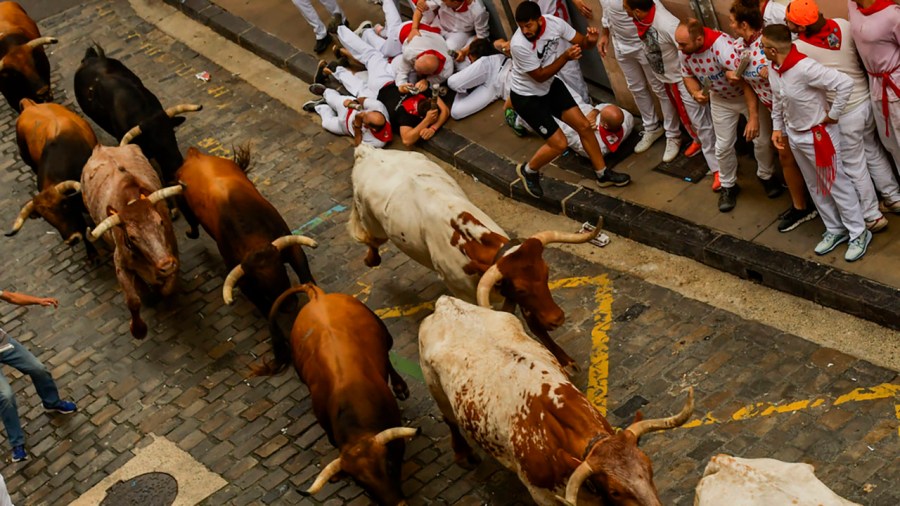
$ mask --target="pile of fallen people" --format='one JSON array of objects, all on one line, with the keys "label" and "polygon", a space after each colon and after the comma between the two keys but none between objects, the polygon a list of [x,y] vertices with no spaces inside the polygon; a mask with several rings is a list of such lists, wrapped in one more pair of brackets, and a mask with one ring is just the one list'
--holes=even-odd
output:
[{"label": "pile of fallen people", "polygon": [[[846,261],[863,257],[874,234],[888,225],[884,212],[900,213],[900,189],[896,169],[900,161],[900,35],[900,8],[891,0],[849,0],[849,20],[825,18],[814,0],[793,0],[788,6],[767,0],[735,0],[730,10],[732,36],[703,26],[697,19],[680,20],[656,0],[601,0],[601,29],[590,27],[582,34],[570,25],[565,3],[553,0],[525,1],[514,11],[518,29],[510,39],[490,40],[488,13],[481,0],[418,0],[413,6],[413,20],[404,22],[392,0],[383,1],[384,25],[365,21],[354,32],[344,24],[336,27],[335,61],[320,61],[311,91],[323,98],[305,103],[304,110],[319,113],[324,129],[380,148],[397,136],[406,147],[431,138],[448,120],[469,117],[497,100],[503,100],[506,123],[520,136],[533,131],[546,142],[516,170],[528,194],[542,198],[541,169],[569,149],[590,160],[599,187],[628,186],[631,176],[608,168],[603,157],[618,150],[635,126],[635,117],[615,104],[592,104],[578,60],[592,49],[615,58],[633,95],[643,127],[633,152],[641,154],[665,136],[662,162],[703,154],[722,213],[734,209],[738,198],[736,141],[739,134],[753,143],[757,177],[767,197],[775,199],[787,189],[793,205],[781,215],[777,230],[785,233],[820,215],[827,231],[814,251],[821,256],[847,242]],[[589,20],[594,14],[581,0],[572,3]],[[682,152],[682,128],[691,141]],[[441,98],[449,90],[452,100]],[[782,170],[776,171],[776,155]]]}]

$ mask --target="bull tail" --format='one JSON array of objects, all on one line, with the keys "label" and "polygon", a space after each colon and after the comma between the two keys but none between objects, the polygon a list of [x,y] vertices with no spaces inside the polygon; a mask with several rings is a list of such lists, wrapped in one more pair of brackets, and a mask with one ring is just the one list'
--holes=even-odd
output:
[{"label": "bull tail", "polygon": [[308,283],[288,288],[275,301],[270,309],[268,317],[273,349],[274,361],[265,360],[263,364],[251,366],[252,376],[269,376],[282,373],[289,366],[293,359],[290,341],[278,324],[277,319],[280,307],[287,298],[298,292],[304,292],[311,301],[315,301],[323,291],[313,284]]},{"label": "bull tail", "polygon": [[233,150],[233,162],[245,173],[249,173],[251,166],[251,153],[250,142],[237,146],[232,146]]}]

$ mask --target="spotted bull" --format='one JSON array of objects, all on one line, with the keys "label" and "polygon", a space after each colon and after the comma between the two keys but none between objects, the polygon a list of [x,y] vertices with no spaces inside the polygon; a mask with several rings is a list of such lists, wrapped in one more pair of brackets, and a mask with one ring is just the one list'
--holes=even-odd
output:
[{"label": "spotted bull", "polygon": [[[201,105],[183,104],[164,109],[158,98],[144,86],[140,78],[118,60],[107,57],[100,46],[96,45],[87,49],[84,57],[75,74],[74,86],[77,102],[85,114],[124,145],[133,141],[139,146],[146,157],[158,165],[163,183],[173,186],[176,182],[175,174],[184,161],[179,149],[174,129],[186,120],[178,114],[202,110]],[[191,228],[189,236],[196,238],[199,232],[196,221],[187,206],[179,199],[179,206]]]},{"label": "spotted bull", "polygon": [[[362,303],[351,296],[337,293],[327,294],[313,284],[305,284],[287,290],[275,302],[270,313],[271,332],[276,340],[286,340],[275,319],[279,306],[296,292],[304,292],[310,299],[295,318],[290,339],[290,354],[286,357],[277,357],[258,374],[271,374],[284,370],[292,359],[296,372],[309,389],[314,414],[333,445],[339,449],[341,455],[322,470],[305,494],[314,495],[333,477],[342,472],[348,474],[380,504],[393,506],[406,505],[401,490],[401,470],[406,439],[417,435],[419,430],[401,426],[400,411],[394,396],[405,400],[409,395],[408,387],[390,363],[388,355],[393,340],[384,323]],[[393,387],[393,396],[387,382]]]},{"label": "spotted bull", "polygon": [[40,102],[50,102],[52,98],[49,62],[43,47],[47,45],[57,43],[57,39],[52,37],[43,37],[35,23],[17,2],[0,2],[0,90],[12,109],[17,110],[23,97]]},{"label": "spotted bull", "polygon": [[[36,174],[38,193],[24,205],[7,236],[15,235],[24,225],[29,217],[42,217],[59,232],[67,244],[72,245],[82,239],[87,226],[84,216],[86,210],[80,193],[80,182],[82,170],[97,142],[94,132],[87,122],[71,110],[53,103],[39,104],[30,99],[22,99],[21,112],[16,123],[16,137],[21,158]],[[89,241],[84,241],[90,258],[95,257],[95,250]]]},{"label": "spotted bull", "polygon": [[[222,293],[227,305],[233,302],[233,288],[236,284],[263,314],[267,315],[275,299],[291,285],[284,263],[290,263],[301,283],[313,282],[307,258],[301,246],[316,247],[315,241],[303,236],[294,236],[285,221],[272,204],[263,197],[245,174],[250,161],[249,150],[239,150],[234,161],[205,154],[192,147],[188,151],[186,159],[177,174],[177,179],[185,184],[183,195],[202,227],[215,241],[229,271]],[[279,350],[286,354],[290,350]]]},{"label": "spotted bull", "polygon": [[140,340],[146,336],[147,327],[140,315],[141,301],[138,288],[143,285],[167,297],[176,289],[179,263],[174,232],[164,199],[181,193],[181,186],[163,188],[156,173],[137,145],[110,147],[96,145],[83,171],[81,182],[86,207],[97,226],[87,237],[92,241],[104,237],[107,243],[114,247],[114,261],[117,278],[123,290],[127,306],[131,314],[131,334]]},{"label": "spotted bull", "polygon": [[563,494],[568,505],[641,506],[661,506],[653,480],[651,461],[637,446],[639,437],[648,432],[676,427],[687,422],[693,408],[693,391],[681,412],[673,417],[641,421],[640,416],[625,430],[617,432],[568,379],[553,356],[526,335],[520,322],[513,315],[476,306],[448,296],[438,298],[434,314],[425,318],[419,328],[419,356],[425,380],[450,429],[452,446],[458,463],[465,465],[476,461],[468,441],[475,443],[517,475],[538,504],[544,506],[556,505]]},{"label": "spotted bull", "polygon": [[554,302],[548,286],[549,267],[542,257],[545,247],[552,243],[585,243],[599,234],[600,226],[592,233],[578,234],[544,231],[527,238],[513,240],[486,214],[469,200],[457,183],[443,170],[420,153],[391,150],[379,150],[361,144],[356,150],[352,177],[354,198],[348,228],[352,238],[370,247],[364,262],[370,267],[380,264],[378,248],[389,240],[415,261],[436,272],[455,296],[471,302],[476,301],[476,294],[486,305],[494,287],[505,299],[505,309],[512,311],[519,305],[530,329],[567,369],[577,370],[575,363],[552,339],[548,332],[561,326],[565,319],[564,311]]}]

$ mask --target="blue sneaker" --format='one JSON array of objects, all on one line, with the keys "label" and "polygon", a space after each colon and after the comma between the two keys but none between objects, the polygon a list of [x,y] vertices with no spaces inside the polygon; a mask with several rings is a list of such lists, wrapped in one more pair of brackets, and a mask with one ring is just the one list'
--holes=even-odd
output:
[{"label": "blue sneaker", "polygon": [[841,243],[849,241],[849,236],[842,234],[834,234],[826,231],[823,235],[823,239],[818,243],[814,250],[817,255],[825,255],[837,247]]},{"label": "blue sneaker", "polygon": [[14,462],[19,462],[28,459],[28,455],[23,445],[20,445],[13,448],[12,456],[11,461]]},{"label": "blue sneaker", "polygon": [[55,412],[63,414],[70,414],[78,410],[76,404],[70,401],[60,400],[56,405],[52,406],[48,406],[44,405],[45,411],[50,412]]}]

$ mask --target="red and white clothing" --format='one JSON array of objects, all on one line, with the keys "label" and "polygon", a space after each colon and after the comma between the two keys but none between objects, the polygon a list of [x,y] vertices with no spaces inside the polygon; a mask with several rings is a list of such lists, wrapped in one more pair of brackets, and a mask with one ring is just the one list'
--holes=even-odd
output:
[{"label": "red and white clothing", "polygon": [[439,27],[451,50],[457,51],[465,47],[475,38],[488,40],[490,36],[489,29],[489,13],[481,0],[472,0],[464,1],[455,9],[450,7],[439,0],[418,0],[426,1],[427,11],[423,13],[422,22],[432,26]]},{"label": "red and white clothing", "polygon": [[[768,70],[764,71],[769,65],[769,61],[763,52],[761,43],[762,37],[758,34],[749,43],[740,38],[738,42],[739,55],[742,57],[745,50],[749,59],[749,63],[741,76],[751,87],[761,102],[767,109],[771,110],[772,106],[772,94],[771,89],[767,75]],[[740,62],[740,57],[737,61],[733,61],[728,70],[736,70]]]},{"label": "red and white clothing", "polygon": [[[774,97],[773,104],[773,122],[775,130],[784,132],[788,137],[789,144],[809,190],[828,232],[835,234],[849,234],[851,239],[855,239],[865,232],[865,224],[857,195],[852,183],[844,171],[841,149],[841,129],[833,123],[822,128],[826,116],[837,120],[845,109],[853,90],[853,82],[848,76],[822,65],[793,48],[779,69],[772,67],[769,76]],[[816,134],[812,129],[817,129],[820,140],[817,153]],[[834,152],[829,154],[826,144],[829,139]],[[835,98],[829,102],[828,92]]]},{"label": "red and white clothing", "polygon": [[395,81],[394,69],[383,54],[378,50],[364,41],[361,37],[345,26],[339,26],[337,32],[338,39],[343,47],[358,61],[364,64],[366,68],[366,81],[343,67],[338,67],[334,75],[344,86],[351,95],[369,99],[373,99],[384,86]]},{"label": "red and white clothing", "polygon": [[[584,101],[590,101],[588,90],[579,61],[568,61],[557,74],[557,77],[563,81],[570,89],[576,91],[579,98]],[[566,7],[565,0],[543,0],[537,2],[544,16],[553,16],[571,26],[571,18]],[[567,39],[556,46],[556,57],[560,56],[571,46],[570,39]]]},{"label": "red and white clothing", "polygon": [[828,19],[822,30],[813,36],[801,34],[795,44],[798,50],[825,66],[840,71],[853,80],[853,92],[839,122],[842,133],[843,164],[848,175],[853,181],[859,195],[865,219],[871,221],[881,217],[876,189],[891,202],[900,201],[900,186],[894,176],[892,167],[877,136],[869,91],[867,74],[860,64],[849,22],[842,19]]},{"label": "red and white clothing", "polygon": [[543,15],[543,28],[538,37],[534,42],[527,40],[519,29],[510,40],[510,53],[513,62],[510,87],[511,91],[523,96],[544,96],[549,92],[552,82],[552,78],[540,83],[532,78],[528,73],[543,67],[547,67],[560,56],[559,47],[567,44],[576,37],[577,33],[569,24],[560,19],[550,15]]},{"label": "red and white clothing", "polygon": [[[400,36],[403,46],[401,54],[392,61],[396,76],[396,84],[400,86],[411,83],[410,75],[414,72],[414,63],[421,55],[430,54],[436,56],[439,62],[438,70],[434,74],[424,77],[430,85],[443,84],[454,72],[454,60],[449,55],[449,49],[446,41],[441,34],[426,30],[420,26],[420,35],[411,39]],[[418,80],[424,76],[417,76]]]},{"label": "red and white clothing", "polygon": [[[626,110],[622,109],[624,116],[624,121],[621,128],[617,131],[609,131],[603,128],[600,124],[600,119],[598,115],[594,128],[595,134],[599,143],[601,151],[604,156],[617,151],[619,147],[632,132],[634,125],[634,116]],[[556,119],[568,142],[568,146],[581,156],[588,157],[578,133],[568,125],[558,119]],[[599,112],[612,104],[602,103],[592,107],[591,105],[580,103],[579,108],[586,115],[595,109]]]},{"label": "red and white clothing", "polygon": [[565,0],[535,0],[544,15],[552,15],[559,18],[567,23],[571,24],[571,18]]},{"label": "red and white clothing", "polygon": [[[315,106],[315,110],[319,115],[324,129],[336,135],[354,136],[353,122],[360,111],[350,109],[343,105],[345,100],[353,100],[352,96],[344,96],[332,89],[326,89],[323,96],[326,103]],[[367,98],[364,102],[363,111],[376,111],[383,114],[386,122],[384,126],[376,132],[364,126],[362,130],[362,142],[377,148],[384,147],[392,138],[391,124],[387,123],[390,116],[385,106],[379,101],[373,98]]]},{"label": "red and white clothing", "polygon": [[743,100],[743,91],[741,87],[731,84],[725,77],[725,71],[733,68],[735,63],[740,57],[734,41],[730,36],[720,31],[704,28],[704,45],[694,53],[682,55],[682,76],[687,77],[692,77],[698,80],[703,87],[708,87],[712,95],[727,101]]},{"label": "red and white clothing", "polygon": [[464,69],[457,72],[448,80],[448,87],[457,92],[450,111],[452,118],[457,120],[462,119],[483,109],[498,99],[507,99],[509,95],[509,83],[512,60],[501,54],[479,57]]}]

